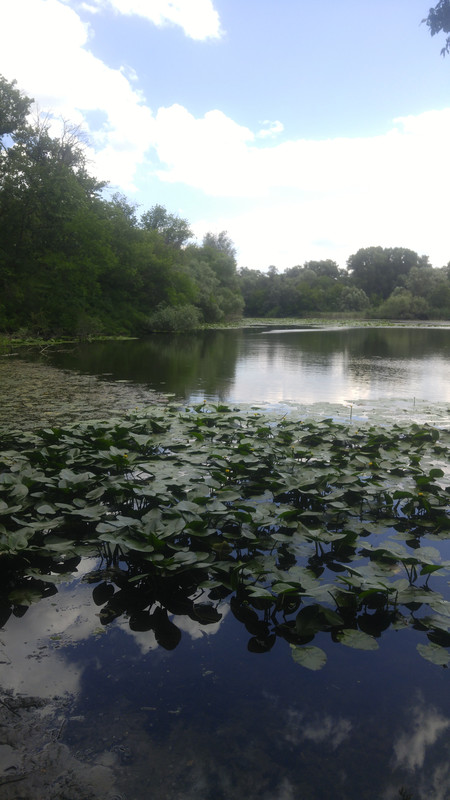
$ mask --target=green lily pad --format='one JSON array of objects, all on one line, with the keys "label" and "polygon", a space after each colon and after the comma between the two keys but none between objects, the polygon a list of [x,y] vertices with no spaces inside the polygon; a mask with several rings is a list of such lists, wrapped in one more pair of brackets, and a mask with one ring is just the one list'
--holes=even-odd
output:
[{"label": "green lily pad", "polygon": [[378,643],[374,637],[359,630],[353,629],[345,629],[337,634],[337,638],[340,643],[352,648],[366,650],[375,650],[379,647]]},{"label": "green lily pad", "polygon": [[448,667],[450,660],[450,655],[447,650],[439,645],[432,643],[426,645],[419,643],[417,646],[417,650],[423,658],[439,666]]},{"label": "green lily pad", "polygon": [[297,646],[291,645],[292,656],[294,661],[304,667],[313,671],[319,670],[323,668],[327,660],[327,655],[321,648],[314,646]]}]

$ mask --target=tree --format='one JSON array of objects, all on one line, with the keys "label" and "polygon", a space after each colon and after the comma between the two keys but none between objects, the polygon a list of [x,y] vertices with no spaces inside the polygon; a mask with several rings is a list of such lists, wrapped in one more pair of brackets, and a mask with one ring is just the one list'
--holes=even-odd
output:
[{"label": "tree", "polygon": [[206,236],[205,246],[188,245],[192,232],[187,221],[167,211],[162,205],[155,205],[138,220],[136,206],[119,194],[107,200],[102,193],[104,186],[87,172],[83,137],[77,128],[64,122],[60,137],[50,135],[51,117],[39,117],[32,123],[26,121],[31,101],[17,89],[15,81],[9,82],[0,76],[0,329],[12,331],[22,327],[34,334],[48,335],[98,332],[113,333],[135,333],[151,329],[153,323],[169,329],[188,329],[203,321],[217,321],[240,316],[244,305],[236,274],[235,250],[226,233]]},{"label": "tree", "polygon": [[49,133],[49,119],[45,119],[12,131],[13,141],[0,155],[0,292],[3,296],[5,326],[33,325],[33,319],[39,318],[38,326],[41,333],[74,329],[78,314],[86,311],[97,295],[98,262],[93,260],[92,253],[98,251],[99,234],[98,225],[87,224],[96,218],[98,195],[103,186],[88,174],[82,145],[72,127],[66,125],[60,138],[52,138]]},{"label": "tree", "polygon": [[[450,32],[450,0],[440,0],[434,8],[430,8],[428,16],[421,21],[426,24],[430,31],[431,37],[441,32],[449,34]],[[447,36],[445,44],[441,51],[441,55],[445,56],[447,52],[450,53],[450,36]]]},{"label": "tree", "polygon": [[0,74],[0,149],[5,148],[2,139],[6,136],[13,136],[18,131],[24,128],[27,116],[30,112],[30,108],[33,100],[24,95],[16,88],[17,82],[14,80],[10,82]]},{"label": "tree", "polygon": [[236,263],[236,250],[232,241],[225,230],[217,234],[210,232],[206,233],[203,239],[203,248],[212,248],[231,257]]},{"label": "tree", "polygon": [[325,259],[327,260],[305,262],[304,268],[311,270],[321,277],[329,277],[334,279],[338,279],[341,274],[338,266],[336,262],[329,259]]},{"label": "tree", "polygon": [[379,308],[379,313],[382,318],[393,319],[428,319],[430,308],[425,298],[419,296],[415,296],[409,291],[403,287],[396,287],[390,296]]},{"label": "tree", "polygon": [[424,256],[420,257],[417,253],[405,248],[392,248],[370,247],[361,249],[347,260],[347,264],[351,279],[351,283],[364,291],[373,302],[379,299],[387,299],[396,286],[401,285],[403,277],[408,274],[413,267],[423,268],[429,267],[428,258]]},{"label": "tree", "polygon": [[156,204],[150,210],[144,213],[141,218],[141,227],[146,230],[153,230],[159,233],[163,238],[165,243],[180,249],[194,236],[187,221],[177,215],[168,213],[164,206]]},{"label": "tree", "polygon": [[339,301],[339,307],[341,311],[361,311],[365,310],[369,307],[370,303],[369,299],[364,291],[354,286],[344,286],[340,294]]}]

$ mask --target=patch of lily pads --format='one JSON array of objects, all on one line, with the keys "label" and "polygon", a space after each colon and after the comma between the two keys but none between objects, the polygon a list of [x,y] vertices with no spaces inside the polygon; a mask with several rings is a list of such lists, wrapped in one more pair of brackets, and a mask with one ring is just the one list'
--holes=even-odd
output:
[{"label": "patch of lily pads", "polygon": [[30,604],[57,592],[59,583],[75,575],[82,556],[98,556],[96,568],[83,579],[93,585],[93,600],[100,608],[100,620],[105,626],[125,614],[132,630],[153,630],[160,645],[172,650],[182,636],[170,615],[185,614],[205,626],[219,622],[224,601],[250,635],[248,649],[255,653],[266,653],[281,639],[289,645],[295,662],[314,671],[325,666],[327,655],[319,645],[325,635],[344,646],[374,651],[384,630],[415,629],[419,638],[418,653],[436,665],[450,664],[449,535],[449,431],[425,425],[350,425],[327,419],[318,421],[256,409],[243,411],[227,406],[201,406],[185,409],[167,406],[102,422],[80,422],[26,433],[4,427],[0,435],[0,624],[5,624],[10,614],[22,615]]}]

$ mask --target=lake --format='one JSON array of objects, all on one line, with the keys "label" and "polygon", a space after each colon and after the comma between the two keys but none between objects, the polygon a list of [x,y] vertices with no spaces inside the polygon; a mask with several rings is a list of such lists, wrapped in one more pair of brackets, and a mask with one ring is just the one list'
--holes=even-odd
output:
[{"label": "lake", "polygon": [[254,329],[209,331],[174,336],[157,334],[145,340],[110,343],[104,342],[80,345],[71,352],[56,352],[50,355],[50,364],[114,380],[128,381],[160,391],[170,392],[178,399],[188,402],[217,401],[237,403],[293,403],[307,407],[314,405],[314,414],[323,405],[356,405],[364,409],[392,409],[399,401],[412,410],[415,402],[441,404],[450,402],[450,327],[422,328],[401,326],[397,328],[330,329],[326,330]]},{"label": "lake", "polygon": [[[288,641],[266,633],[272,624],[263,602],[238,606],[217,590],[193,610],[190,604],[202,591],[158,598],[148,611],[148,598],[119,601],[126,574],[136,576],[126,558],[111,559],[107,549],[100,555],[90,548],[74,562],[72,577],[49,584],[47,593],[6,611],[5,593],[0,606],[4,626],[0,634],[0,678],[3,689],[0,721],[16,735],[0,744],[0,782],[5,800],[36,797],[177,800],[335,800],[446,800],[450,795],[450,699],[448,671],[420,657],[416,644],[428,641],[420,626],[387,623],[374,632],[379,648],[369,651],[346,647],[322,629],[313,638],[327,656],[326,666],[316,672],[295,662]],[[314,330],[257,329],[212,331],[175,336],[156,335],[142,341],[93,343],[47,352],[44,367],[99,377],[107,396],[109,387],[136,402],[145,407],[155,393],[169,393],[172,404],[223,403],[241,407],[262,406],[279,416],[295,413],[316,419],[328,417],[355,425],[361,422],[428,422],[447,429],[450,404],[450,328],[400,328]],[[443,596],[449,600],[448,576],[432,576]],[[37,771],[27,761],[28,754],[18,742],[28,736]],[[439,547],[443,558],[450,559],[446,541],[421,541]],[[36,698],[26,710],[14,704],[16,697]],[[328,561],[325,571],[332,581],[339,564]]]}]

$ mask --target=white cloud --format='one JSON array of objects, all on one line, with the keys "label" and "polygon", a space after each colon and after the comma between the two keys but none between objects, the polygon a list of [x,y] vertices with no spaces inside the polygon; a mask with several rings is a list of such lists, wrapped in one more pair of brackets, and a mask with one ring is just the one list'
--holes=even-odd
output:
[{"label": "white cloud", "polygon": [[[407,247],[429,255],[434,266],[443,266],[450,258],[447,234],[447,188],[450,178],[450,167],[446,158],[447,143],[450,137],[450,108],[395,120],[391,129],[383,135],[361,139],[332,139],[321,141],[293,140],[270,146],[256,144],[249,131],[244,139],[243,129],[228,127],[228,144],[211,142],[204,163],[200,157],[195,161],[195,175],[189,175],[185,170],[188,154],[174,132],[169,155],[161,151],[160,156],[169,165],[166,173],[159,173],[164,180],[188,182],[212,196],[231,196],[249,199],[247,210],[217,220],[217,228],[227,230],[238,246],[240,264],[265,269],[271,264],[283,269],[310,259],[333,258],[343,266],[349,255],[361,247],[374,245]],[[201,219],[193,222],[196,233],[211,228],[210,222]],[[194,123],[188,136],[196,130]]]},{"label": "white cloud", "polygon": [[318,195],[344,195],[382,193],[384,202],[405,197],[405,190],[413,191],[418,200],[417,191],[424,181],[430,189],[444,193],[442,178],[450,172],[443,162],[444,148],[450,134],[450,109],[438,112],[428,112],[419,116],[395,120],[392,129],[377,137],[286,141],[274,147],[255,145],[255,134],[217,110],[208,112],[202,119],[195,119],[182,105],[158,110],[156,147],[160,158],[168,167],[160,173],[165,180],[191,183],[209,194],[241,196],[255,198],[274,189],[283,189]]},{"label": "white cloud", "polygon": [[[154,145],[161,163],[166,168],[158,170],[158,178],[173,183],[184,183],[197,188],[212,196],[247,196],[248,187],[252,185],[252,192],[264,191],[264,183],[259,181],[254,157],[258,153],[249,149],[248,144],[254,141],[254,134],[247,128],[239,125],[220,111],[214,110],[207,112],[203,118],[197,119],[180,105],[173,105],[169,108],[160,108],[156,115],[155,136]],[[236,175],[238,166],[245,174]]]},{"label": "white cloud", "polygon": [[276,121],[265,120],[260,124],[267,126],[260,130],[256,135],[260,138],[271,138],[276,136],[284,131],[284,125],[280,121],[276,120]]},{"label": "white cloud", "polygon": [[[101,179],[110,181],[126,191],[131,191],[137,165],[143,162],[152,135],[153,117],[140,92],[133,88],[122,70],[111,69],[89,51],[90,31],[73,9],[56,0],[16,0],[4,10],[0,32],[0,71],[10,80],[15,78],[23,91],[35,98],[41,108],[76,123],[84,125],[96,150],[90,152],[93,172]],[[106,122],[99,128],[90,128],[86,121],[88,113],[102,111]],[[11,30],[20,31],[20,48],[15,38],[10,35]]]},{"label": "white cloud", "polygon": [[[170,22],[179,25],[193,38],[218,35],[218,16],[210,0],[146,0],[88,0],[76,6],[76,0],[17,0],[4,6],[0,31],[0,72],[10,79],[16,78],[21,89],[38,100],[40,107],[85,127],[91,139],[92,173],[128,194],[134,192],[142,170],[146,172],[152,193],[150,205],[157,196],[158,180],[165,183],[165,197],[171,185],[175,196],[179,185],[194,190],[216,199],[214,220],[202,218],[183,201],[186,215],[199,236],[210,229],[227,230],[238,248],[239,264],[264,269],[274,263],[280,270],[311,259],[333,258],[343,266],[348,256],[362,246],[404,246],[429,255],[434,266],[441,266],[450,259],[447,231],[447,189],[450,179],[447,145],[450,137],[450,108],[396,119],[382,136],[320,140],[292,139],[277,143],[273,138],[284,130],[281,121],[266,120],[252,130],[214,108],[198,118],[180,103],[152,111],[139,89],[139,77],[130,65],[112,69],[93,54],[93,25],[102,15],[92,16],[90,26],[81,19],[75,8],[102,10],[113,8],[120,14],[138,15],[158,25]],[[236,210],[221,215],[219,201],[223,198],[236,199]],[[20,31],[20,48],[10,31]]]},{"label": "white cloud", "polygon": [[118,14],[141,17],[158,26],[163,26],[169,24],[180,26],[188,37],[197,40],[220,37],[221,33],[219,13],[215,10],[212,0],[94,0],[98,8],[112,8]]}]

